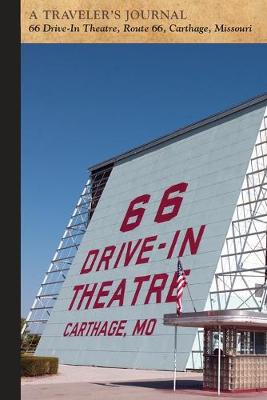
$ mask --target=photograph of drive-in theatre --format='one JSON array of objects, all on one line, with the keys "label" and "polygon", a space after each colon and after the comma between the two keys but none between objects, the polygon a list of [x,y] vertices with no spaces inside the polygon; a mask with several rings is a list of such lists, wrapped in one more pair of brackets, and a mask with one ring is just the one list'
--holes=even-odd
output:
[{"label": "photograph of drive-in theatre", "polygon": [[[262,371],[266,371],[267,337],[266,331],[267,281],[266,257],[267,225],[267,94],[261,94],[241,103],[188,125],[89,167],[88,179],[82,191],[29,313],[26,326],[42,336],[34,354],[41,356],[57,356],[61,364],[160,370],[172,371],[175,353],[176,371],[214,369],[213,357],[221,353],[221,366],[226,368],[225,354],[245,355],[259,357]],[[217,377],[205,376],[206,387],[216,388]],[[260,387],[267,387],[267,377],[264,373]],[[242,381],[243,389],[252,387]]]}]

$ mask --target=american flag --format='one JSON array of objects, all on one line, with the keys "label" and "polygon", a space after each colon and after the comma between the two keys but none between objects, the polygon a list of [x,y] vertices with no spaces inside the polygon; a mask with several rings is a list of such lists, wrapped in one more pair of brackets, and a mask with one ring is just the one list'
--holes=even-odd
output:
[{"label": "american flag", "polygon": [[178,257],[177,272],[178,272],[177,277],[177,292],[176,305],[177,315],[180,316],[182,311],[182,296],[184,288],[187,284],[187,283],[184,270],[183,269],[180,259]]}]

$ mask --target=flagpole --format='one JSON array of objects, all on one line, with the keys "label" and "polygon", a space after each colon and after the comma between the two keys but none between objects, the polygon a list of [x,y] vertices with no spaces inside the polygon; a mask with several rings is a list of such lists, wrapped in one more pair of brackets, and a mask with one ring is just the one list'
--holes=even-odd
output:
[{"label": "flagpole", "polygon": [[177,390],[176,389],[176,380],[177,364],[177,326],[175,326],[175,330],[174,347],[174,369],[173,386],[173,391]]},{"label": "flagpole", "polygon": [[267,281],[267,229],[266,232],[266,242],[265,257],[265,268],[266,266],[265,271],[265,278],[264,285],[266,285]]},{"label": "flagpole", "polygon": [[220,325],[218,331],[219,337],[218,354],[218,372],[217,370],[218,376],[217,391],[217,395],[220,396],[220,391],[221,375],[221,350],[220,346],[221,342],[221,327]]},{"label": "flagpole", "polygon": [[188,291],[189,297],[190,295],[190,300],[191,300],[193,307],[195,313],[196,311],[196,310],[192,297],[189,289],[189,285],[187,284],[186,286]]},{"label": "flagpole", "polygon": [[[176,306],[176,310],[177,316],[180,316],[181,310],[181,301],[182,291],[187,282],[184,278],[184,274],[181,262],[180,263],[180,259],[178,256],[177,273],[177,285]],[[173,391],[177,390],[176,389],[176,383],[177,363],[177,326],[175,326],[174,335],[175,335],[174,340],[174,366],[173,387]],[[179,276],[182,276],[183,279],[179,281]],[[182,271],[182,275],[180,275],[181,270]]]}]

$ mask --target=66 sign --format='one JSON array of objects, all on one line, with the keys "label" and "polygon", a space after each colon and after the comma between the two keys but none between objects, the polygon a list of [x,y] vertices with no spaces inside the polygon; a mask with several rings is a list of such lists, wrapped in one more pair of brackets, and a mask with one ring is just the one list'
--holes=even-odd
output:
[{"label": "66 sign", "polygon": [[[177,216],[179,212],[183,199],[184,198],[178,195],[185,192],[189,183],[183,182],[173,185],[166,189],[163,195],[155,217],[153,222],[160,223],[169,221]],[[148,193],[134,198],[130,203],[122,223],[120,227],[120,232],[125,232],[133,230],[141,224],[146,208],[139,206],[141,205],[149,203],[151,197]],[[170,211],[165,209],[172,207]],[[175,196],[171,196],[176,193],[178,194]],[[132,218],[135,220],[131,222]]]}]

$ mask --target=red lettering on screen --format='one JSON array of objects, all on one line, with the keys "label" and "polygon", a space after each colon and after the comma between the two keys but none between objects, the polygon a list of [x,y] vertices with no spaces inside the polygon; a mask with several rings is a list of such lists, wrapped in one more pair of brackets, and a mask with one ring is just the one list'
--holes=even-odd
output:
[{"label": "red lettering on screen", "polygon": [[[80,274],[82,274],[89,273],[92,269],[93,267],[99,252],[99,249],[94,249],[89,251],[84,263],[81,270]],[[93,256],[89,266],[87,269],[87,265],[89,262],[89,260],[91,256]]]},{"label": "red lettering on screen", "polygon": [[98,335],[98,332],[101,325],[101,321],[97,322],[96,321],[93,325],[91,332],[91,336],[95,336]]},{"label": "red lettering on screen", "polygon": [[123,305],[124,298],[125,294],[126,284],[126,279],[122,279],[122,280],[111,298],[108,304],[107,303],[107,307],[110,307],[114,301],[118,301],[118,305],[121,306]]},{"label": "red lettering on screen", "polygon": [[160,274],[155,274],[150,285],[144,304],[148,304],[152,295],[152,294],[156,294],[156,303],[161,303],[161,294],[165,287],[168,279],[168,274],[166,273],[162,273]]},{"label": "red lettering on screen", "polygon": [[[168,240],[152,233],[150,228],[153,221],[160,224],[174,219],[179,215],[188,186],[187,182],[181,182],[167,188],[163,194],[154,214],[147,213],[147,230],[149,236],[137,239],[135,235],[131,240],[109,245],[105,243],[102,249],[89,249],[79,274],[85,274],[113,269],[136,266],[142,269],[144,273],[148,272],[147,264],[151,262],[152,252],[159,252],[155,258],[155,268],[158,268],[157,264],[160,260],[164,271],[164,260],[168,260],[165,268],[170,266],[170,259],[175,258],[174,271],[176,267],[176,256],[182,257],[186,254],[194,255],[198,253],[206,226],[184,228],[177,226],[176,231],[171,227],[163,231],[168,234]],[[127,301],[133,307],[142,302],[144,305],[175,302],[177,289],[177,272],[171,273],[159,273],[140,276],[131,275],[131,282],[128,287],[128,281],[125,277],[120,280],[112,280],[76,285],[73,289],[73,295],[68,310],[74,310],[100,309],[112,307],[122,307],[125,303],[125,296],[130,297]],[[126,320],[117,321],[91,321],[79,323],[68,323],[65,328],[63,336],[123,336]],[[120,228],[120,232],[130,232],[139,226],[143,221],[145,213],[149,206],[143,206],[149,203],[151,198],[150,194],[144,194],[133,199],[127,209]],[[154,331],[157,319],[137,320],[132,332],[133,335],[151,335]],[[169,232],[173,232],[173,236],[169,237]],[[134,283],[134,291],[131,290]]]},{"label": "red lettering on screen", "polygon": [[69,334],[67,330],[69,330],[67,329],[73,325],[73,324],[69,322],[68,324],[67,322],[67,324],[64,331],[63,336],[69,336]]},{"label": "red lettering on screen", "polygon": [[[99,261],[95,270],[96,273],[103,268],[104,271],[114,268],[123,267],[128,267],[130,264],[135,265],[144,265],[150,262],[150,253],[156,249],[168,249],[168,242],[155,243],[159,240],[159,235],[154,235],[143,238],[140,238],[135,241],[123,242],[120,247],[114,245],[106,246],[103,250],[95,249],[89,251],[80,273],[82,274],[92,272],[97,258],[98,257]],[[198,231],[194,228],[191,227],[182,232],[178,229],[171,240],[170,246],[165,258],[170,259],[178,256],[182,257],[187,249],[189,254],[195,255],[198,251],[205,229],[206,225],[201,225]],[[118,255],[114,257],[115,251],[118,248]]]},{"label": "red lettering on screen", "polygon": [[149,319],[142,320],[138,319],[136,323],[133,330],[132,335],[152,335],[152,334],[154,331],[157,321],[156,319],[152,319],[148,320]]},{"label": "red lettering on screen", "polygon": [[121,257],[123,253],[126,243],[123,243],[120,249],[113,268],[117,268],[121,259]]},{"label": "red lettering on screen", "polygon": [[[70,307],[77,310],[90,308],[95,309],[99,308],[120,307],[125,304],[125,297],[127,285],[127,279],[124,278],[117,283],[117,281],[107,281],[100,283],[93,283],[74,287],[75,292]],[[135,288],[134,292],[132,294],[131,306],[135,306],[137,303],[142,289],[144,296],[142,296],[143,302],[144,305],[153,303],[154,304],[166,302],[176,302],[177,276],[177,272],[172,273],[174,274],[162,273],[151,275],[138,276],[134,278]],[[186,275],[189,275],[190,271],[189,269],[184,269]],[[95,297],[95,301],[92,306],[93,295]],[[167,295],[165,292],[166,288],[168,288]],[[76,302],[75,307],[73,307],[75,302]],[[168,279],[170,282],[168,285]],[[151,284],[145,284],[149,282]]]},{"label": "red lettering on screen", "polygon": [[[186,191],[188,184],[184,182],[180,183],[172,186],[165,190],[155,218],[154,221],[158,223],[160,223],[168,221],[172,219],[178,215],[181,205],[183,198],[184,197],[179,196],[174,197],[170,197],[172,194],[178,192],[178,193],[182,193]],[[171,211],[165,210],[170,207],[172,207]]]},{"label": "red lettering on screen", "polygon": [[91,321],[87,323],[88,329],[87,327],[86,335],[84,336],[88,336],[89,332],[90,332],[91,328],[95,322],[93,321]]},{"label": "red lettering on screen", "polygon": [[75,323],[73,328],[70,333],[69,336],[77,336],[78,327],[78,323]]},{"label": "red lettering on screen", "polygon": [[127,322],[127,320],[123,320],[119,321],[119,324],[117,330],[115,332],[115,336],[123,336],[125,325]]},{"label": "red lettering on screen", "polygon": [[149,281],[151,275],[147,275],[145,276],[135,277],[134,282],[135,283],[137,283],[137,285],[131,304],[132,306],[136,304],[138,297],[139,294],[142,286],[144,282]]},{"label": "red lettering on screen", "polygon": [[105,303],[98,301],[103,297],[107,297],[109,293],[109,290],[105,290],[106,287],[112,286],[113,282],[114,281],[104,281],[106,282],[102,282],[102,283],[95,301],[93,308],[103,308],[105,307]]},{"label": "red lettering on screen", "polygon": [[146,335],[152,335],[154,331],[157,321],[156,319],[150,319],[147,324],[145,332]]},{"label": "red lettering on screen", "polygon": [[168,253],[167,258],[168,259],[172,258],[174,250],[178,240],[180,233],[179,229],[178,231],[176,231],[174,236]]},{"label": "red lettering on screen", "polygon": [[113,256],[116,248],[115,246],[106,246],[104,250],[98,265],[96,271],[99,271],[102,266],[103,263],[104,265],[104,269],[106,270],[109,268],[109,264],[110,260]]},{"label": "red lettering on screen", "polygon": [[132,241],[129,241],[127,245],[126,251],[125,258],[124,266],[128,266],[137,250],[140,245],[142,241],[142,239],[138,239],[137,243],[134,246],[132,250]]},{"label": "red lettering on screen", "polygon": [[[145,204],[149,202],[150,196],[149,194],[146,194],[139,196],[131,201],[128,208],[120,228],[121,233],[122,232],[126,232],[134,229],[139,226],[142,220],[145,210],[143,207],[135,208],[134,207],[140,204]],[[134,217],[134,221],[130,222]]]},{"label": "red lettering on screen", "polygon": [[62,336],[83,336],[81,337],[90,336],[126,336],[125,328],[128,321],[126,320],[115,320],[113,321],[92,321],[76,322],[74,325],[71,321],[67,323]]},{"label": "red lettering on screen", "polygon": [[109,336],[113,336],[115,333],[117,328],[118,322],[119,321],[114,320],[116,321],[112,321],[110,324],[109,331],[108,329],[107,335]]},{"label": "red lettering on screen", "polygon": [[86,322],[82,322],[78,331],[78,336],[83,336],[83,334],[87,326],[87,323]]},{"label": "red lettering on screen", "polygon": [[[170,220],[174,218],[178,215],[183,199],[181,196],[177,196],[177,192],[180,194],[185,192],[189,184],[185,182],[181,182],[167,188],[163,194],[160,204],[155,217],[154,221],[158,223],[162,223]],[[132,200],[129,205],[120,228],[120,232],[127,232],[132,230],[139,226],[141,223],[146,209],[137,205],[143,204],[147,204],[149,201],[151,196],[148,194],[143,195],[139,196]]]},{"label": "red lettering on screen", "polygon": [[[88,298],[87,303],[86,301],[85,309],[88,309],[97,286],[96,282],[95,284],[86,284],[84,288],[84,290],[79,303],[77,307],[78,311],[79,310],[84,300],[84,299]],[[89,286],[91,288],[88,290]]]},{"label": "red lettering on screen", "polygon": [[68,310],[71,310],[76,299],[79,291],[81,291],[83,289],[85,285],[84,284],[82,285],[77,285],[73,287],[73,291],[75,292],[70,304]]},{"label": "red lettering on screen", "polygon": [[195,240],[193,228],[192,227],[187,229],[186,233],[181,246],[179,253],[179,257],[182,257],[185,251],[187,244],[189,244],[190,250],[190,254],[196,254],[198,250],[199,245],[203,235],[206,225],[201,225],[201,226],[197,235],[196,239]]},{"label": "red lettering on screen", "polygon": [[149,257],[143,257],[145,253],[152,251],[154,247],[153,245],[147,245],[151,242],[153,242],[157,239],[157,235],[149,237],[148,237],[144,239],[143,243],[136,261],[136,265],[141,264],[147,263],[149,261]]},{"label": "red lettering on screen", "polygon": [[97,336],[103,335],[104,337],[107,333],[107,331],[108,321],[105,321],[98,333]]}]

